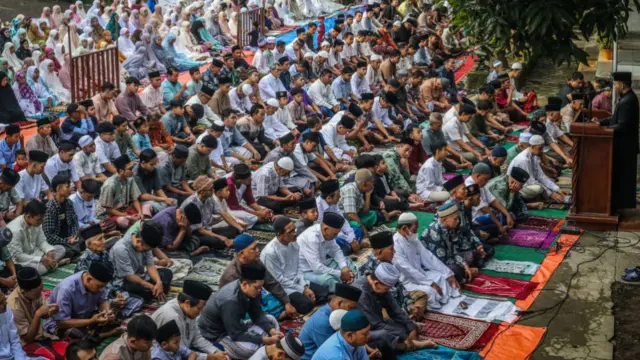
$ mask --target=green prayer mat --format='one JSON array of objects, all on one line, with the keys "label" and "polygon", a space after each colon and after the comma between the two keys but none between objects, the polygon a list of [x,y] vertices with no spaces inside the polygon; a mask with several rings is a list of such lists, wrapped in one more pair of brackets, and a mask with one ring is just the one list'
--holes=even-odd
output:
[{"label": "green prayer mat", "polygon": [[529,215],[551,218],[562,219],[566,218],[567,214],[568,214],[568,210],[552,209],[544,209],[540,210],[529,210]]},{"label": "green prayer mat", "polygon": [[76,264],[69,264],[58,267],[54,272],[48,273],[42,277],[42,281],[45,289],[53,289],[63,280],[67,277],[71,275],[75,272]]},{"label": "green prayer mat", "polygon": [[[494,247],[495,251],[494,258],[498,260],[524,261],[528,262],[532,262],[540,265],[546,256],[548,251],[539,249],[516,246],[517,245],[497,245]],[[481,273],[492,276],[509,278],[530,281],[533,275],[506,273],[480,269]]]}]

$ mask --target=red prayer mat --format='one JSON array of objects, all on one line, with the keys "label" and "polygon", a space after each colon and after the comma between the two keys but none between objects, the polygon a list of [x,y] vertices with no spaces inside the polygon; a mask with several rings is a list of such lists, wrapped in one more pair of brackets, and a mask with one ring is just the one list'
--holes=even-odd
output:
[{"label": "red prayer mat", "polygon": [[428,313],[419,331],[419,338],[422,340],[432,340],[440,345],[460,350],[477,349],[484,347],[493,337],[498,329],[498,324],[435,313]]},{"label": "red prayer mat", "polygon": [[552,231],[560,220],[552,218],[547,218],[535,216],[529,216],[527,220],[523,224],[518,224],[518,228]]},{"label": "red prayer mat", "polygon": [[283,333],[292,332],[297,338],[304,324],[304,320],[300,317],[295,319],[289,320],[285,320],[280,323],[280,331]]},{"label": "red prayer mat", "polygon": [[501,277],[496,277],[483,274],[479,274],[470,282],[465,284],[463,288],[478,294],[491,295],[512,298],[519,300],[526,299],[537,286],[539,283],[522,280],[513,279]]}]

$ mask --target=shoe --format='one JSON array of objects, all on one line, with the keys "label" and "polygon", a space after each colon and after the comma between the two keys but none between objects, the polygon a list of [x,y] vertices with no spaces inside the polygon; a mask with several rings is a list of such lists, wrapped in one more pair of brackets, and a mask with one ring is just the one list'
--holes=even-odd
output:
[{"label": "shoe", "polygon": [[622,276],[622,280],[624,281],[631,282],[640,282],[640,269],[636,269],[634,270],[629,272]]}]

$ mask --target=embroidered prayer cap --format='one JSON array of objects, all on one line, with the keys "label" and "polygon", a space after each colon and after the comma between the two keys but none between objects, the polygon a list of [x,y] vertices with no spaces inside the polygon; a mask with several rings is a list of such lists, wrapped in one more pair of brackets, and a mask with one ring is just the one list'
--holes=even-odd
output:
[{"label": "embroidered prayer cap", "polygon": [[288,157],[283,157],[277,161],[277,165],[281,168],[288,171],[292,171],[294,168],[294,164],[292,159]]},{"label": "embroidered prayer cap", "polygon": [[257,263],[252,263],[248,264],[241,264],[241,278],[244,280],[254,281],[259,280],[264,280],[266,272],[266,269],[264,265]]},{"label": "embroidered prayer cap", "polygon": [[492,148],[491,155],[494,157],[507,157],[507,153],[506,149],[502,146],[496,146],[493,150]]},{"label": "embroidered prayer cap", "polygon": [[458,187],[458,186],[463,185],[464,181],[464,179],[462,175],[456,175],[456,176],[448,180],[443,184],[443,188],[447,191],[450,192]]},{"label": "embroidered prayer cap", "polygon": [[103,234],[103,232],[100,224],[94,224],[80,231],[80,234],[83,239],[87,240],[98,235]]},{"label": "embroidered prayer cap", "polygon": [[538,145],[542,145],[545,143],[543,137],[539,135],[534,135],[530,137],[529,144],[532,146]]},{"label": "embroidered prayer cap", "polygon": [[514,62],[511,67],[512,70],[521,70],[523,69],[523,65],[522,64],[518,62]]},{"label": "embroidered prayer cap", "polygon": [[209,96],[213,96],[215,92],[214,89],[212,89],[205,85],[203,85],[200,91],[205,94]]},{"label": "embroidered prayer cap", "polygon": [[291,332],[290,332],[285,335],[285,337],[280,340],[280,344],[283,349],[289,358],[295,360],[299,360],[303,356],[305,352],[305,348],[301,341]]},{"label": "embroidered prayer cap", "polygon": [[92,277],[101,282],[105,283],[109,283],[113,278],[114,272],[112,268],[104,263],[100,261],[92,261],[89,269],[89,273]]},{"label": "embroidered prayer cap", "polygon": [[337,179],[333,179],[320,183],[320,189],[323,197],[324,196],[325,197],[330,195],[337,191],[339,191],[340,187],[339,181]]},{"label": "embroidered prayer cap", "polygon": [[17,271],[16,275],[17,283],[21,289],[27,291],[39,287],[42,283],[41,277],[36,269],[32,267],[23,267]]},{"label": "embroidered prayer cap", "polygon": [[378,233],[377,233],[370,236],[370,241],[372,249],[383,249],[390,246],[394,245],[393,238],[393,234],[388,231],[383,231]]},{"label": "embroidered prayer cap", "polygon": [[251,170],[249,166],[243,163],[234,166],[233,170],[235,178],[241,180],[248,178],[251,176]]},{"label": "embroidered prayer cap", "polygon": [[375,276],[379,281],[385,285],[390,287],[394,287],[397,283],[400,277],[400,273],[396,267],[390,263],[384,262],[380,262],[376,267],[374,271]]},{"label": "embroidered prayer cap", "polygon": [[344,299],[353,301],[358,302],[362,292],[360,289],[350,285],[341,283],[337,283],[335,287],[335,295]]},{"label": "embroidered prayer cap", "polygon": [[300,212],[312,209],[317,208],[315,198],[311,197],[313,198],[307,198],[300,201],[299,202],[299,210]]},{"label": "embroidered prayer cap", "polygon": [[276,42],[276,38],[272,36],[266,38],[266,42],[269,44],[275,44]]},{"label": "embroidered prayer cap", "polygon": [[219,178],[221,179],[217,179],[213,184],[213,188],[215,192],[216,192],[228,187],[227,179],[225,178]]},{"label": "embroidered prayer cap", "polygon": [[361,116],[363,113],[362,109],[357,104],[352,102],[352,103],[349,104],[348,108],[348,112],[355,116],[356,118]]},{"label": "embroidered prayer cap", "polygon": [[440,218],[448,217],[457,213],[458,209],[457,205],[455,201],[449,201],[439,207],[437,213]]},{"label": "embroidered prayer cap", "polygon": [[548,97],[548,103],[544,108],[546,112],[556,111],[560,111],[562,107],[562,99],[558,97]]},{"label": "embroidered prayer cap", "polygon": [[13,186],[17,184],[20,178],[20,175],[14,170],[8,167],[5,167],[0,175],[0,179],[2,180],[4,184],[11,186]]},{"label": "embroidered prayer cap", "polygon": [[361,100],[364,101],[373,100],[374,98],[374,94],[372,93],[362,93],[361,96]]},{"label": "embroidered prayer cap", "polygon": [[36,150],[32,150],[30,151],[29,152],[29,161],[31,162],[35,162],[46,163],[49,157],[50,156],[46,153],[42,151]]},{"label": "embroidered prayer cap", "polygon": [[160,344],[165,341],[167,341],[174,337],[180,337],[181,333],[176,321],[172,320],[159,327],[157,333],[156,337],[156,341]]},{"label": "embroidered prayer cap", "polygon": [[58,148],[59,150],[66,151],[75,150],[77,146],[75,143],[69,140],[62,140],[59,145]]},{"label": "embroidered prayer cap", "polygon": [[350,130],[355,126],[355,122],[351,117],[344,115],[343,115],[338,125],[340,125]]},{"label": "embroidered prayer cap", "polygon": [[492,171],[487,163],[479,162],[472,168],[472,174],[487,175],[491,175]]},{"label": "embroidered prayer cap", "polygon": [[255,241],[255,240],[251,235],[245,234],[241,234],[237,236],[234,239],[233,243],[235,252],[238,253],[248,247],[252,245]]},{"label": "embroidered prayer cap", "polygon": [[397,226],[406,225],[408,225],[419,222],[415,214],[409,212],[405,212],[400,215],[397,221]]},{"label": "embroidered prayer cap", "polygon": [[315,55],[316,54],[310,51],[306,53],[305,53],[303,57],[306,58],[310,57],[314,57]]},{"label": "embroidered prayer cap", "polygon": [[382,60],[382,56],[381,56],[377,54],[373,54],[375,55],[371,55],[370,60],[371,61],[380,61]]},{"label": "embroidered prayer cap", "polygon": [[219,85],[227,84],[231,84],[232,82],[231,78],[227,76],[220,76],[218,79]]},{"label": "embroidered prayer cap", "polygon": [[97,132],[98,134],[107,133],[111,133],[115,131],[115,126],[110,122],[105,121],[97,125]]},{"label": "embroidered prayer cap", "polygon": [[528,144],[532,136],[532,134],[527,132],[522,132],[519,137],[519,142],[522,143],[526,143]]},{"label": "embroidered prayer cap", "polygon": [[266,104],[269,106],[277,108],[279,107],[279,103],[278,100],[271,98],[266,101]]},{"label": "embroidered prayer cap", "polygon": [[472,184],[468,186],[467,187],[467,196],[474,196],[479,194],[480,190],[479,186],[476,184]]},{"label": "embroidered prayer cap", "polygon": [[341,329],[341,321],[343,317],[347,312],[347,310],[341,309],[336,309],[330,313],[329,320],[331,327],[335,330],[333,331],[337,331]]},{"label": "embroidered prayer cap", "polygon": [[370,323],[367,317],[362,310],[356,308],[348,311],[343,317],[341,323],[341,331],[346,332],[354,332],[359,331],[368,327]]},{"label": "embroidered prayer cap", "polygon": [[630,72],[613,72],[612,75],[613,82],[614,81],[631,82],[632,78],[632,73]]},{"label": "embroidered prayer cap", "polygon": [[327,57],[328,59],[328,53],[325,51],[321,51],[319,52],[318,52],[316,56],[321,57],[326,59]]},{"label": "embroidered prayer cap", "polygon": [[160,245],[164,232],[162,228],[156,221],[152,220],[147,220],[142,224],[142,228],[140,232],[140,237],[144,243],[152,248],[155,248]]},{"label": "embroidered prayer cap", "polygon": [[183,211],[185,216],[191,225],[198,224],[202,223],[202,215],[200,210],[197,205],[194,204],[194,203],[190,203],[184,207]]},{"label": "embroidered prayer cap", "polygon": [[280,91],[276,92],[276,97],[277,99],[284,98],[288,98],[288,95],[286,91]]},{"label": "embroidered prayer cap", "polygon": [[253,88],[252,86],[248,84],[244,84],[241,89],[242,93],[246,95],[247,96],[251,95],[253,92]]},{"label": "embroidered prayer cap", "polygon": [[47,117],[46,117],[39,119],[37,122],[37,127],[45,126],[51,124],[51,122],[49,118]]},{"label": "embroidered prayer cap", "polygon": [[183,286],[183,293],[193,298],[200,300],[208,300],[212,293],[212,289],[204,283],[198,281],[192,280],[185,280]]},{"label": "embroidered prayer cap", "polygon": [[527,171],[521,168],[517,167],[514,166],[511,170],[510,175],[512,178],[522,184],[526,183],[530,177]]},{"label": "embroidered prayer cap", "polygon": [[83,148],[94,143],[94,141],[92,137],[88,135],[84,135],[79,139],[78,143],[81,148]]},{"label": "embroidered prayer cap", "polygon": [[288,224],[289,224],[293,221],[291,219],[285,216],[277,216],[274,221],[273,224],[273,228],[275,233],[278,234],[282,233]]},{"label": "embroidered prayer cap", "polygon": [[131,162],[130,158],[126,155],[122,155],[114,160],[113,159],[113,164],[116,168],[118,170],[122,170]]},{"label": "embroidered prayer cap", "polygon": [[324,224],[334,229],[340,229],[344,226],[345,220],[343,216],[337,213],[328,211],[324,213],[323,220],[323,224]]},{"label": "embroidered prayer cap", "polygon": [[157,78],[161,76],[160,72],[154,69],[155,70],[152,70],[148,71],[148,78],[151,79]]}]

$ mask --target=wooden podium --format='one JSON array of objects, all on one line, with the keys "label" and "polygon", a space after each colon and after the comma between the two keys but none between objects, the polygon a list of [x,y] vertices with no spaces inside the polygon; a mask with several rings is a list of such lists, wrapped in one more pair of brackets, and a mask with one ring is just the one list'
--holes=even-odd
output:
[{"label": "wooden podium", "polygon": [[612,188],[613,142],[613,130],[601,127],[597,124],[591,123],[582,123],[574,122],[570,129],[571,136],[574,142],[573,153],[572,202],[567,219],[575,222],[580,228],[592,230],[607,230],[616,229],[620,216],[612,214],[611,199]]}]

